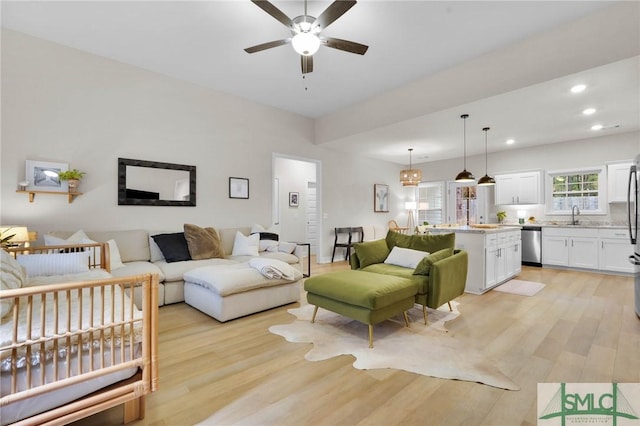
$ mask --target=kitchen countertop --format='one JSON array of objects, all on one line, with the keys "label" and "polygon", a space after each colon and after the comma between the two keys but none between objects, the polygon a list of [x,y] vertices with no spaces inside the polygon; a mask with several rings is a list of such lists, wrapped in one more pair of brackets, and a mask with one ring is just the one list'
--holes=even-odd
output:
[{"label": "kitchen countertop", "polygon": [[516,226],[502,225],[495,228],[478,228],[470,226],[465,226],[461,225],[459,226],[441,226],[431,227],[427,229],[430,231],[440,231],[462,233],[471,233],[486,234],[499,233],[511,231],[517,231],[521,230],[521,226],[515,225]]},{"label": "kitchen countertop", "polygon": [[428,230],[457,232],[466,233],[474,233],[485,234],[505,232],[515,230],[520,230],[525,226],[532,226],[554,228],[581,228],[604,229],[627,229],[627,226],[615,224],[599,224],[589,223],[573,225],[566,223],[527,223],[523,225],[517,224],[508,224],[500,225],[496,228],[476,228],[472,226],[460,225],[454,225],[450,226],[446,225],[441,226],[429,227]]},{"label": "kitchen countertop", "polygon": [[548,222],[544,223],[526,223],[522,225],[516,224],[506,224],[503,226],[517,226],[521,227],[528,226],[549,227],[556,228],[587,228],[610,229],[625,229],[628,227],[626,225],[605,223],[601,224],[595,223],[580,223],[576,225],[572,225],[568,223],[551,223]]}]

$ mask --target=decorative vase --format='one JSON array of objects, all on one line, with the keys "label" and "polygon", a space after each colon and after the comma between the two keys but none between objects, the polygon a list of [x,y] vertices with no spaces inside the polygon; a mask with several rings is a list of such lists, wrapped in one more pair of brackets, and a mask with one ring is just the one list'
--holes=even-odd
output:
[{"label": "decorative vase", "polygon": [[69,179],[68,182],[69,193],[74,193],[78,192],[78,188],[80,181],[81,180],[75,179]]}]

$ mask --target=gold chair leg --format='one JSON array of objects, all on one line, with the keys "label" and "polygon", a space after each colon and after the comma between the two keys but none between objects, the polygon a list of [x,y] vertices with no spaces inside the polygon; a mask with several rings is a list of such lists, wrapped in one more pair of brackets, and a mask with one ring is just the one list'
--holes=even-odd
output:
[{"label": "gold chair leg", "polygon": [[410,327],[410,325],[407,313],[406,311],[403,311],[404,320],[405,320],[406,327]]},{"label": "gold chair leg", "polygon": [[369,330],[369,348],[373,348],[373,325],[369,324],[368,328]]},{"label": "gold chair leg", "polygon": [[314,323],[315,321],[316,315],[318,310],[318,306],[315,306],[313,314],[311,321],[311,323]]},{"label": "gold chair leg", "polygon": [[450,311],[452,311],[452,307],[450,302],[446,302],[448,303],[448,308],[449,306]]},{"label": "gold chair leg", "polygon": [[428,325],[427,316],[427,309],[425,305],[423,305],[423,310],[424,324],[427,325]]}]

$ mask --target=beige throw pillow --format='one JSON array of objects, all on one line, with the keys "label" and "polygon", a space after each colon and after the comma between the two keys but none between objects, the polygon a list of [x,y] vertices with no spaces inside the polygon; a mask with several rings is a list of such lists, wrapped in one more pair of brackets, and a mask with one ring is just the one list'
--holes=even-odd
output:
[{"label": "beige throw pillow", "polygon": [[193,260],[199,260],[213,258],[223,258],[224,256],[220,241],[219,235],[215,229],[211,227],[203,228],[193,224],[184,224],[184,233],[187,243],[190,255]]}]

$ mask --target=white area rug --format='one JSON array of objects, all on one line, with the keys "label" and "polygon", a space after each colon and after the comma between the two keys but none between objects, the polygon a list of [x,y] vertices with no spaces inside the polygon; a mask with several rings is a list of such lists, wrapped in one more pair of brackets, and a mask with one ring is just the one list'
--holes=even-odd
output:
[{"label": "white area rug", "polygon": [[513,279],[493,289],[496,291],[515,294],[526,296],[533,296],[543,289],[545,286],[545,284],[537,282],[527,281]]},{"label": "white area rug", "polygon": [[289,342],[313,343],[314,347],[304,357],[310,361],[320,361],[342,355],[353,355],[356,359],[353,366],[359,370],[388,368],[403,370],[427,376],[483,383],[491,386],[511,390],[519,390],[518,386],[501,372],[494,361],[462,339],[449,334],[444,327],[445,322],[455,319],[459,316],[456,302],[452,302],[454,312],[450,312],[445,304],[442,310],[428,310],[429,326],[424,325],[421,307],[409,310],[410,328],[406,327],[401,317],[388,320],[374,326],[374,349],[368,348],[368,326],[359,322],[320,308],[314,325],[310,321],[315,306],[307,305],[287,311],[298,317],[293,323],[269,327],[270,332],[284,337]]}]

